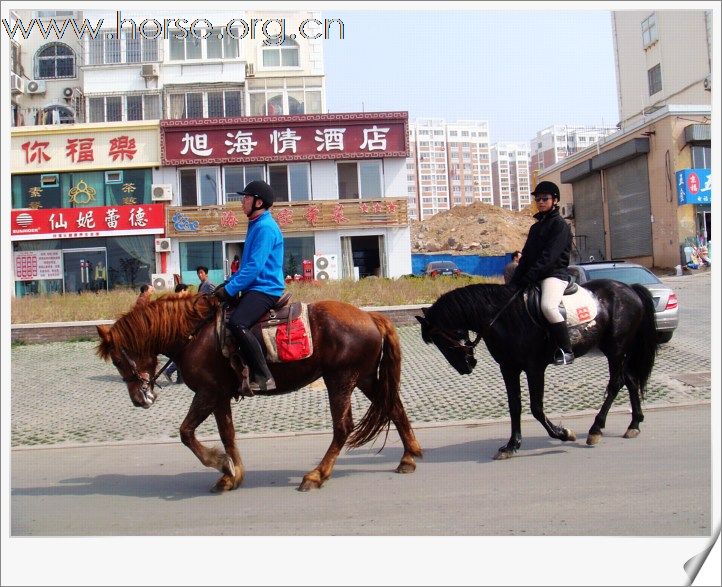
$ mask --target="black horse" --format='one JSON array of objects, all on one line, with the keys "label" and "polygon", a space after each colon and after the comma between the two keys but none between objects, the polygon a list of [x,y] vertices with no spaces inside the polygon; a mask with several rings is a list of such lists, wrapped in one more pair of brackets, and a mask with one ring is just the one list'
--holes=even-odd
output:
[{"label": "black horse", "polygon": [[[474,350],[477,343],[483,338],[492,357],[499,364],[506,388],[511,419],[511,437],[506,445],[500,448],[494,459],[508,458],[521,447],[521,406],[520,373],[526,372],[532,414],[544,426],[550,437],[565,441],[577,440],[572,431],[552,424],[543,413],[544,371],[552,361],[555,347],[545,328],[531,318],[522,295],[515,295],[508,286],[481,284],[458,288],[443,295],[429,308],[423,310],[424,316],[416,316],[422,327],[422,337],[427,344],[434,343],[453,367],[461,374],[470,374],[476,365]],[[612,280],[594,280],[583,285],[597,298],[597,314],[594,320],[569,331],[575,356],[580,357],[597,346],[607,357],[610,375],[604,402],[588,434],[587,444],[592,445],[600,441],[608,412],[621,387],[626,384],[630,397],[633,418],[624,436],[631,439],[639,435],[639,425],[643,420],[641,400],[655,360],[657,345],[654,302],[648,290],[640,285],[628,285]],[[476,341],[471,342],[468,331],[477,333]]]}]

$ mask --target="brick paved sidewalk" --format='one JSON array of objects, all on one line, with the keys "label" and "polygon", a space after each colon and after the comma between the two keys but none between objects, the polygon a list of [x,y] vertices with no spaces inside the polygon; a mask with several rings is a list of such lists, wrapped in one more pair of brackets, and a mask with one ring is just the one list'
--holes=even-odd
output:
[{"label": "brick paved sidewalk", "polygon": [[[164,386],[157,404],[147,411],[131,406],[126,388],[112,365],[104,363],[96,356],[94,342],[65,342],[12,347],[11,436],[13,447],[52,444],[167,440],[178,437],[178,428],[190,405],[192,393],[185,385]],[[452,369],[436,348],[422,343],[419,326],[399,327],[403,353],[401,394],[412,423],[474,421],[508,417],[506,393],[498,367],[482,343],[477,348],[478,365],[472,375],[462,376]],[[323,380],[292,394],[246,399],[233,406],[236,429],[240,435],[251,433],[271,434],[331,429],[331,421]],[[645,405],[678,404],[710,400],[710,348],[691,347],[682,336],[661,347],[648,389]],[[557,422],[563,415],[601,407],[607,379],[607,363],[603,356],[596,353],[580,359],[568,367],[547,369],[545,409]],[[353,410],[357,421],[369,406],[366,399],[358,390],[354,393]],[[215,424],[212,418],[198,429],[199,436],[216,436]],[[624,388],[612,408],[625,409],[630,405]],[[529,415],[528,395],[522,378],[523,415]]]}]

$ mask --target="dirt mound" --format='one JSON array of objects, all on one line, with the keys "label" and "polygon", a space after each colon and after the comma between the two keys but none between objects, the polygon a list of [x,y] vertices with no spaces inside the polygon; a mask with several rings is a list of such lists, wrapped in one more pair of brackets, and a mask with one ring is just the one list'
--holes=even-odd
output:
[{"label": "dirt mound", "polygon": [[441,212],[423,221],[414,221],[410,222],[412,252],[439,252],[457,254],[477,254],[487,256],[495,256],[522,249],[530,227],[535,221],[533,217],[535,211],[532,206],[518,212],[479,202],[466,206],[456,206],[447,211]]}]

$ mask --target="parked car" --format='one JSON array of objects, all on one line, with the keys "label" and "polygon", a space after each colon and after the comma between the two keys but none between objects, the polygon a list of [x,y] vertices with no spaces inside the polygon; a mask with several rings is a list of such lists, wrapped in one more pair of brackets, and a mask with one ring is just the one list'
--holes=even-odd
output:
[{"label": "parked car", "polygon": [[450,261],[435,261],[427,264],[425,271],[425,276],[435,277],[440,275],[443,276],[458,276],[463,275],[461,271],[456,265],[456,264]]},{"label": "parked car", "polygon": [[674,291],[666,285],[644,266],[623,261],[585,263],[569,266],[569,270],[579,284],[596,279],[613,279],[628,284],[640,284],[646,287],[652,295],[654,300],[658,340],[663,343],[670,341],[678,324],[678,298]]}]

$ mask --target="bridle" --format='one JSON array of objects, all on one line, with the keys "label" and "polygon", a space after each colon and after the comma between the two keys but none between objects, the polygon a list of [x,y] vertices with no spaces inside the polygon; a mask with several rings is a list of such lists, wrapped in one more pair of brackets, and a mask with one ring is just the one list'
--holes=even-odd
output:
[{"label": "bridle", "polygon": [[460,340],[455,338],[442,329],[428,322],[429,328],[429,334],[437,334],[450,343],[452,348],[456,349],[460,349],[468,355],[473,355],[474,349],[485,335],[490,331],[494,323],[499,317],[508,307],[521,291],[517,289],[505,304],[496,314],[489,323],[481,328],[477,333],[477,335],[472,342],[468,336]]},{"label": "bridle", "polygon": [[[164,387],[158,382],[158,378],[173,361],[170,357],[163,366],[158,371],[152,379],[143,376],[139,373],[135,362],[128,354],[122,346],[120,350],[122,355],[131,368],[131,372],[132,377],[123,377],[122,380],[127,383],[139,382],[144,385],[152,387],[156,385],[161,389]],[[193,331],[188,336],[186,342],[193,339],[204,325],[211,321],[217,312],[213,311],[197,324]]]}]

